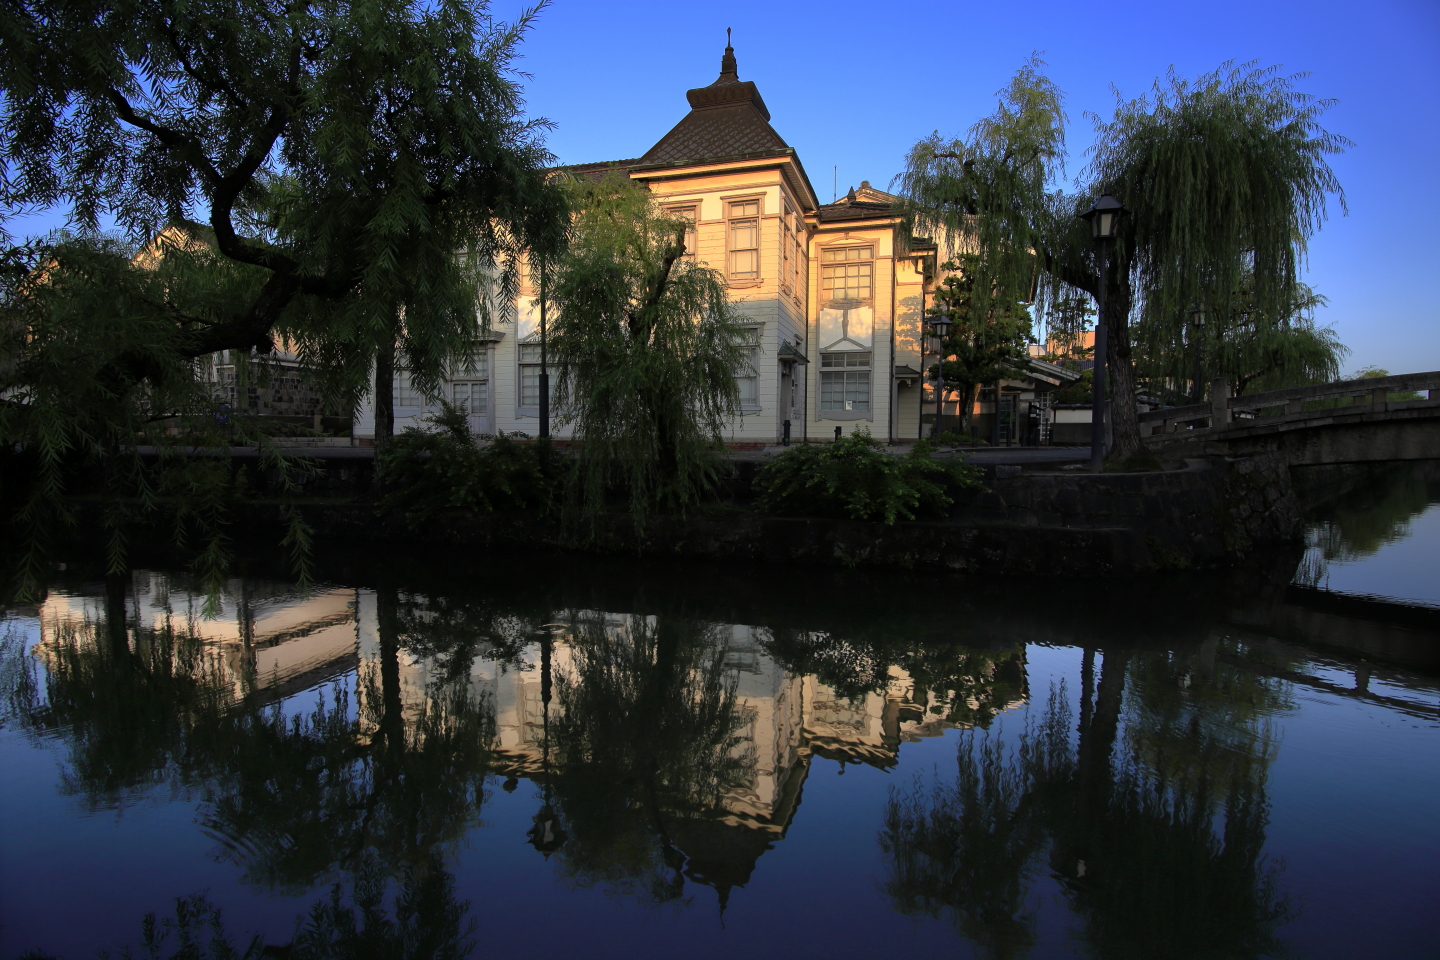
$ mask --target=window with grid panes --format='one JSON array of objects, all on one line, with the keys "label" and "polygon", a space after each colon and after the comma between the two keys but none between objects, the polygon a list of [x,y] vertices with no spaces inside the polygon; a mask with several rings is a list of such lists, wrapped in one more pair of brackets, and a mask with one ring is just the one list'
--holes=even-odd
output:
[{"label": "window with grid panes", "polygon": [[787,201],[783,207],[784,212],[781,221],[781,233],[780,240],[781,262],[780,275],[782,290],[790,293],[794,288],[794,269],[793,265],[794,249],[794,238],[793,211]]},{"label": "window with grid panes", "polygon": [[457,371],[456,377],[451,381],[452,391],[452,401],[456,407],[469,416],[477,416],[484,415],[488,409],[488,350],[481,350],[474,359],[461,370]]},{"label": "window with grid panes", "polygon": [[806,256],[805,239],[805,223],[799,212],[793,214],[794,228],[793,235],[794,253],[792,262],[794,273],[794,290],[798,293],[805,291],[808,280],[808,260]]},{"label": "window with grid panes", "polygon": [[669,216],[685,220],[687,224],[683,239],[685,249],[684,256],[693,257],[698,253],[697,227],[697,208],[693,206],[679,206],[666,209]]},{"label": "window with grid panes", "polygon": [[868,352],[848,351],[821,353],[820,385],[821,389],[820,406],[821,411],[869,411],[872,354]]},{"label": "window with grid panes", "polygon": [[759,224],[760,200],[730,202],[728,210],[730,277],[737,280],[754,280],[760,278]]},{"label": "window with grid panes", "polygon": [[539,407],[540,389],[541,355],[540,343],[518,343],[518,357],[520,380],[520,406],[525,407]]},{"label": "window with grid panes", "polygon": [[822,278],[821,297],[823,302],[848,301],[867,301],[873,297],[873,246],[825,249],[822,260]]},{"label": "window with grid panes", "polygon": [[745,357],[745,361],[736,380],[742,408],[754,408],[759,406],[758,382],[760,339],[760,329],[752,327],[743,329],[741,342]]},{"label": "window with grid panes", "polygon": [[409,371],[402,367],[397,367],[394,382],[394,403],[396,407],[428,407],[429,401],[412,382]]}]

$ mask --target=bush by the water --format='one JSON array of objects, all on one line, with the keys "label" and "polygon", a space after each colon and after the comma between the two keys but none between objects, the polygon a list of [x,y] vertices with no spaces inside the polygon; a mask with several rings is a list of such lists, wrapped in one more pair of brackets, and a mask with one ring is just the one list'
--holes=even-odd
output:
[{"label": "bush by the water", "polygon": [[856,432],[833,443],[794,446],[761,469],[757,481],[757,500],[763,509],[777,514],[872,520],[893,524],[896,520],[945,515],[958,492],[980,487],[980,471],[959,460],[934,460],[935,444],[921,440],[906,457],[891,456],[868,432]]},{"label": "bush by the water", "polygon": [[471,433],[465,412],[445,403],[440,411],[425,418],[431,429],[408,428],[395,437],[379,457],[380,511],[401,511],[422,523],[446,508],[485,511],[524,509],[545,514],[551,512],[559,501],[569,463],[546,439],[526,444],[503,434],[488,440]]}]

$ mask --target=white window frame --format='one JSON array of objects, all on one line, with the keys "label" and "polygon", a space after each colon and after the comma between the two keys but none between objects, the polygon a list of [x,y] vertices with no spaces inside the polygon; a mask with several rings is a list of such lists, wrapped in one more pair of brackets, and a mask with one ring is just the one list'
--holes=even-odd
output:
[{"label": "white window frame", "polygon": [[[762,406],[760,399],[760,366],[762,354],[763,325],[742,326],[742,343],[748,352],[747,366],[749,374],[741,373],[736,376],[737,386],[740,390],[740,409],[742,414],[753,414],[761,412]],[[745,385],[747,381],[752,385],[751,397],[747,399]]]},{"label": "white window frame", "polygon": [[[873,419],[874,351],[858,351],[825,351],[820,354],[820,374],[819,419]],[[838,383],[838,398],[835,387]]]},{"label": "white window frame", "polygon": [[[732,285],[755,285],[762,282],[761,254],[761,230],[760,223],[764,213],[763,194],[751,197],[725,198],[726,262],[726,276]],[[736,270],[737,254],[753,254],[753,271]],[[754,246],[740,247],[736,245],[736,230],[748,229],[753,238]],[[736,212],[740,208],[748,208],[752,204],[755,212]]]}]

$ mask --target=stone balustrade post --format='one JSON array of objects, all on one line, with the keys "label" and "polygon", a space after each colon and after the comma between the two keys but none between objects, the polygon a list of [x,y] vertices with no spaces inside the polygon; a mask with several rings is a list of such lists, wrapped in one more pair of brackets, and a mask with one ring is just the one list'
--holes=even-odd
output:
[{"label": "stone balustrade post", "polygon": [[1294,399],[1287,402],[1286,411],[1287,415],[1303,413],[1303,401],[1299,399]]},{"label": "stone balustrade post", "polygon": [[1231,396],[1231,388],[1226,378],[1216,378],[1211,381],[1211,429],[1221,429],[1231,423],[1231,416],[1228,402]]},{"label": "stone balustrade post", "polygon": [[1382,411],[1386,408],[1388,397],[1388,389],[1378,388],[1372,391],[1372,405]]}]

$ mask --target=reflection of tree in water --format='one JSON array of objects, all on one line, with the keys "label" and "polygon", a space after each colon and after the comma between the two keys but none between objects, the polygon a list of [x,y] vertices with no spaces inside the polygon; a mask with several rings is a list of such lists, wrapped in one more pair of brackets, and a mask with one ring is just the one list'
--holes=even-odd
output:
[{"label": "reflection of tree in water", "polygon": [[32,682],[15,712],[29,730],[59,733],[71,750],[66,786],[96,804],[117,802],[125,793],[167,782],[177,789],[204,791],[199,821],[220,846],[219,854],[245,868],[247,882],[294,893],[352,871],[367,858],[401,872],[429,864],[476,822],[485,794],[494,724],[492,705],[452,675],[441,675],[417,705],[402,703],[400,627],[433,652],[446,653],[446,635],[426,636],[422,623],[404,623],[394,590],[377,593],[378,652],[373,662],[361,666],[354,693],[338,683],[309,710],[288,709],[282,701],[264,709],[241,697],[208,645],[191,631],[123,623],[123,598],[104,621],[57,621],[42,647],[46,666],[43,697]]},{"label": "reflection of tree in water", "polygon": [[685,877],[719,887],[723,898],[730,878],[705,876],[697,867],[696,848],[706,833],[730,829],[719,824],[725,792],[748,781],[755,760],[739,733],[749,719],[738,709],[734,680],[725,666],[726,647],[719,628],[674,616],[633,616],[609,625],[602,614],[576,614],[571,621],[572,666],[555,680],[559,710],[549,726],[555,755],[553,788],[569,839],[558,854],[565,874],[580,885],[596,884],[661,903],[682,897]]},{"label": "reflection of tree in water", "polygon": [[1296,581],[1311,587],[1324,585],[1330,562],[1354,562],[1375,555],[1383,546],[1410,537],[1412,521],[1440,499],[1440,470],[1432,463],[1388,465],[1376,478],[1325,507],[1306,531],[1306,553],[1296,574]]},{"label": "reflection of tree in water", "polygon": [[1202,650],[1198,655],[1112,651],[1105,656],[1098,685],[1094,684],[1091,654],[1086,653],[1078,745],[1072,746],[1068,703],[1063,689],[1053,692],[1042,715],[1008,748],[999,737],[972,731],[962,735],[956,780],[892,795],[880,841],[891,862],[887,891],[903,913],[947,918],[990,957],[1023,956],[1035,944],[1033,880],[1045,861],[1082,923],[1080,935],[1100,957],[1259,957],[1282,952],[1273,932],[1291,915],[1277,883],[1277,869],[1262,858],[1268,812],[1265,774],[1275,752],[1268,716],[1286,705],[1278,683],[1216,662]]}]

